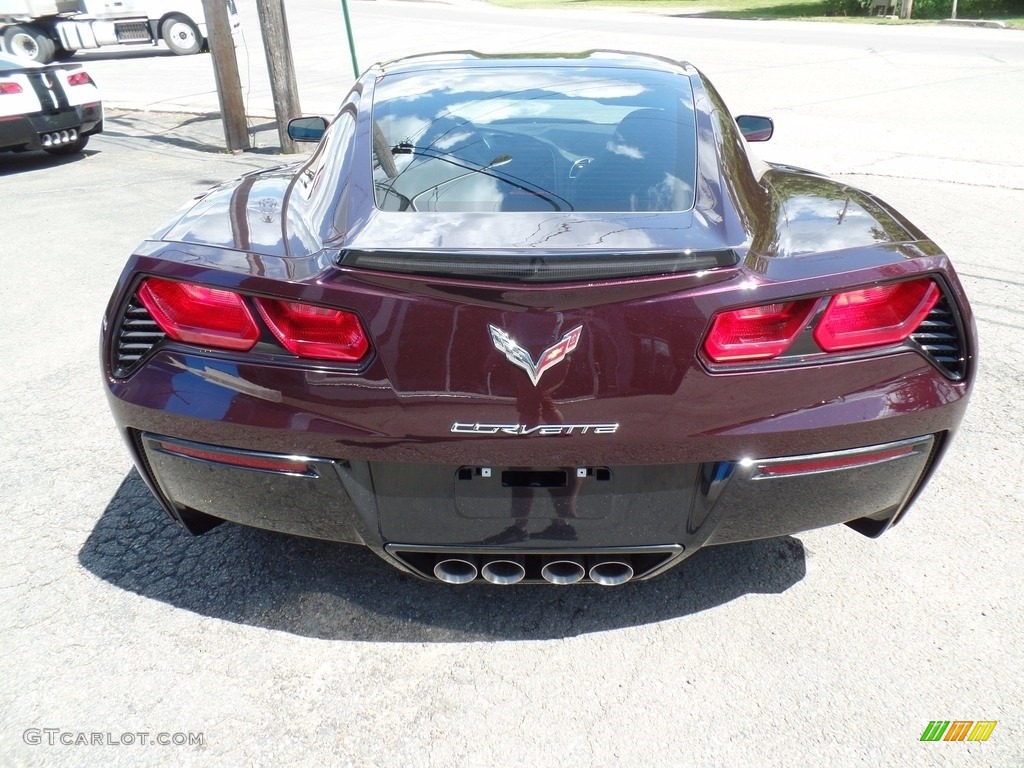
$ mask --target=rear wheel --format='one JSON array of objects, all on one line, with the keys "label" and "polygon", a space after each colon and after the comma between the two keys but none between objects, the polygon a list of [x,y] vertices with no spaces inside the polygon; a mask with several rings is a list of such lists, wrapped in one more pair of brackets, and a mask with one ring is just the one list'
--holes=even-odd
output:
[{"label": "rear wheel", "polygon": [[173,15],[166,18],[161,26],[161,34],[164,41],[172,52],[178,55],[189,55],[198,53],[204,42],[196,25],[187,17],[180,15]]},{"label": "rear wheel", "polygon": [[5,28],[3,32],[3,38],[4,48],[13,56],[30,60],[44,64],[53,60],[56,46],[41,28],[30,25],[12,25]]}]

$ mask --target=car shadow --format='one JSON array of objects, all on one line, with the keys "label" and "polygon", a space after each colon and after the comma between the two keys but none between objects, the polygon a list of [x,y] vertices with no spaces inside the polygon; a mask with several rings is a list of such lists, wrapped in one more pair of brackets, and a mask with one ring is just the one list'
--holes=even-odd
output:
[{"label": "car shadow", "polygon": [[80,551],[79,560],[87,570],[117,587],[206,616],[321,639],[390,642],[462,642],[478,640],[556,639],[659,622],[695,614],[751,593],[772,594],[783,592],[806,576],[805,550],[800,540],[790,537],[704,549],[665,576],[612,589],[596,586],[567,587],[543,586],[494,587],[489,585],[458,587],[424,582],[399,572],[363,547],[299,538],[225,523],[199,539],[188,536],[162,512],[134,468],[121,484]]},{"label": "car shadow", "polygon": [[[116,111],[106,117],[103,135],[109,138],[128,139],[144,139],[158,143],[199,152],[221,154],[225,153],[223,128],[220,113],[205,113],[185,117],[172,127],[158,131],[154,129],[155,123],[148,114],[123,111]],[[246,154],[261,154],[276,155],[281,154],[280,142],[277,137],[277,125],[273,120],[247,124],[247,130],[256,146],[246,150]]]},{"label": "car shadow", "polygon": [[21,152],[8,152],[0,153],[0,177],[23,172],[63,166],[78,162],[98,153],[96,150],[87,149],[81,152],[70,155],[52,155],[42,150],[37,150]]}]

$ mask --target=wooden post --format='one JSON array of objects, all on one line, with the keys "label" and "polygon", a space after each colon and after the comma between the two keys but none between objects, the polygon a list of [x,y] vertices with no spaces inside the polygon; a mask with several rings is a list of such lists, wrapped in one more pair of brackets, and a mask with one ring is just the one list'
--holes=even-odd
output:
[{"label": "wooden post", "polygon": [[283,0],[256,0],[272,93],[282,154],[292,154],[299,151],[295,143],[288,137],[287,126],[290,119],[301,116],[299,98]]},{"label": "wooden post", "polygon": [[212,56],[227,149],[235,154],[251,147],[246,120],[245,109],[236,54],[225,0],[201,0],[207,25],[208,41]]}]

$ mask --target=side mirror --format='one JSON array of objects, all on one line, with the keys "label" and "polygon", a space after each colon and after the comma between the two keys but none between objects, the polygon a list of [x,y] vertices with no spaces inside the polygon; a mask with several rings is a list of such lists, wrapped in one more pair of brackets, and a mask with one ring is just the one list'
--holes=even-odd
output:
[{"label": "side mirror", "polygon": [[327,121],[322,117],[302,117],[291,119],[288,124],[288,135],[292,140],[302,142],[317,142],[322,138],[328,126]]},{"label": "side mirror", "polygon": [[773,136],[774,126],[772,118],[760,116],[742,115],[736,118],[737,124],[742,134],[748,142],[760,142],[767,141]]}]

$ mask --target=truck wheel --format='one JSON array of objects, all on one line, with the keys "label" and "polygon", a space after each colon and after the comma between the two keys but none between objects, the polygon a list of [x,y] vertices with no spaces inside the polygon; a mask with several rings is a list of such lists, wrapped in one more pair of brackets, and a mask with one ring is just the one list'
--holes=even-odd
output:
[{"label": "truck wheel", "polygon": [[189,55],[198,53],[202,46],[203,40],[196,25],[187,17],[180,15],[170,15],[164,21],[161,28],[162,37],[171,51],[177,55]]},{"label": "truck wheel", "polygon": [[3,32],[3,41],[5,49],[13,56],[31,60],[41,64],[49,63],[53,58],[55,46],[52,40],[40,29],[31,25],[12,25],[5,28]]}]

